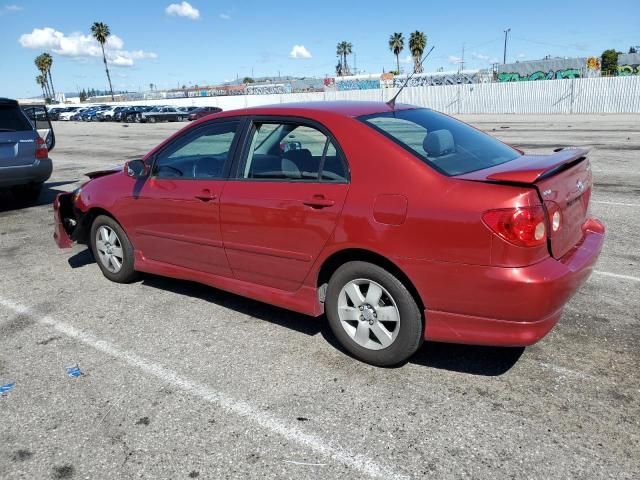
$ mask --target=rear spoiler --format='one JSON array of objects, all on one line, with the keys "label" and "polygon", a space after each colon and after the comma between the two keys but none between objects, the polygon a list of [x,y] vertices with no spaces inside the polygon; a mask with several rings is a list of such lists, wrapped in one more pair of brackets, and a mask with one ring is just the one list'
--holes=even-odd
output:
[{"label": "rear spoiler", "polygon": [[556,149],[552,155],[524,155],[518,159],[501,165],[496,167],[499,171],[492,173],[485,180],[499,182],[532,184],[546,177],[552,176],[562,170],[569,168],[573,165],[580,162],[585,159],[590,150],[590,147],[564,147],[566,148]]}]

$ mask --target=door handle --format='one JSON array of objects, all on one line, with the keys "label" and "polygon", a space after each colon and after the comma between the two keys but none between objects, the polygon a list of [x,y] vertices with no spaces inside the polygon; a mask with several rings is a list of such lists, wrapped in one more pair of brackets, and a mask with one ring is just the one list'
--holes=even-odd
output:
[{"label": "door handle", "polygon": [[209,190],[208,189],[204,189],[200,195],[195,195],[195,198],[199,200],[204,202],[213,201],[217,199],[218,197]]},{"label": "door handle", "polygon": [[325,208],[333,206],[335,203],[335,201],[330,199],[326,199],[322,196],[315,196],[310,200],[304,201],[303,204],[310,207],[318,209],[321,208]]}]

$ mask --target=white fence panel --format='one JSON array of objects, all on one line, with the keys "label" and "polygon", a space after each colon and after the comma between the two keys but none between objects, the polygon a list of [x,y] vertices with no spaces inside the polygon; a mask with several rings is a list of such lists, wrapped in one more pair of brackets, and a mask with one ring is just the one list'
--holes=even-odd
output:
[{"label": "white fence panel", "polygon": [[[583,113],[640,113],[640,76],[610,77],[537,81],[410,87],[403,90],[397,101],[429,108],[451,114],[560,114]],[[188,98],[126,102],[121,104],[169,105],[182,106],[217,106],[225,110],[281,103],[335,100],[388,101],[397,92],[397,88],[384,89],[261,95],[248,95]]]}]

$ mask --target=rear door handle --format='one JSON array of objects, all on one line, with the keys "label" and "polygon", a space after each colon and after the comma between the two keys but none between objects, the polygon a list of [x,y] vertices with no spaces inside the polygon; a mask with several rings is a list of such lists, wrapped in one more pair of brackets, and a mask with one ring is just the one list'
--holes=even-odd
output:
[{"label": "rear door handle", "polygon": [[200,195],[195,195],[195,198],[201,201],[206,202],[213,201],[217,199],[217,195],[213,194],[210,190],[206,189],[204,189]]},{"label": "rear door handle", "polygon": [[309,200],[303,202],[304,205],[314,208],[325,208],[333,206],[335,203],[335,201],[330,199],[326,199],[322,197],[314,197],[313,199]]}]

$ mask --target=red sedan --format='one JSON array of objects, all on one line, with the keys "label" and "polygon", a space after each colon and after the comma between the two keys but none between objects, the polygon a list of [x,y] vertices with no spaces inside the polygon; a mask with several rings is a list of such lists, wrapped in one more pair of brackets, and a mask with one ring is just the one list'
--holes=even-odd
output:
[{"label": "red sedan", "polygon": [[375,365],[393,365],[407,360],[426,340],[501,346],[525,346],[540,340],[558,322],[564,305],[588,277],[604,242],[604,226],[587,214],[593,179],[586,149],[561,149],[549,155],[527,155],[461,122],[428,109],[399,104],[393,108],[384,103],[328,102],[272,106],[230,111],[206,117],[179,131],[139,160],[129,161],[123,169],[93,172],[88,182],[75,192],[60,194],[55,201],[56,241],[60,247],[70,247],[73,241],[89,244],[104,275],[115,282],[132,282],[140,271],[195,281],[313,316],[325,313],[338,340],[353,356]]}]

